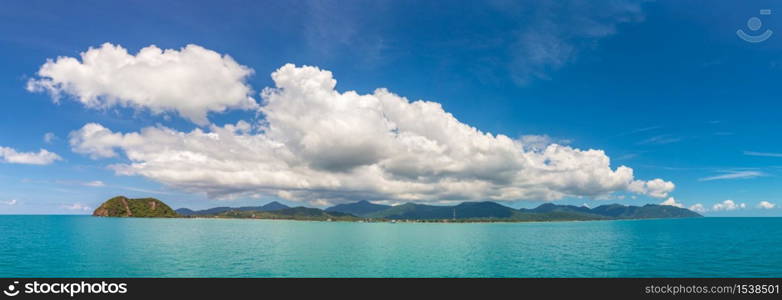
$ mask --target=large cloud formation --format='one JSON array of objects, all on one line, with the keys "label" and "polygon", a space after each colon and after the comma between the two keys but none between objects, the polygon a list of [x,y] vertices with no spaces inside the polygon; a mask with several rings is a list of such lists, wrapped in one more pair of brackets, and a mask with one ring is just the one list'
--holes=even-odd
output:
[{"label": "large cloud formation", "polygon": [[39,78],[28,80],[27,89],[34,92],[48,91],[57,102],[63,94],[70,95],[88,108],[107,108],[117,105],[142,109],[147,109],[156,114],[175,110],[183,117],[201,125],[208,125],[207,112],[223,112],[228,108],[251,109],[257,108],[257,102],[249,96],[252,90],[245,82],[247,76],[253,73],[252,69],[239,64],[230,57],[195,45],[189,45],[179,50],[168,49],[163,50],[153,45],[143,48],[134,56],[122,47],[106,43],[99,48],[91,48],[81,54],[81,61],[71,57],[59,57],[55,60],[48,60],[38,71]]},{"label": "large cloud formation", "polygon": [[484,132],[461,122],[435,102],[409,100],[381,88],[370,94],[360,94],[354,91],[338,92],[331,72],[308,66],[299,67],[288,64],[271,74],[276,86],[262,91],[264,121],[255,125],[242,121],[236,123],[183,132],[161,126],[145,128],[138,132],[124,133],[114,132],[99,124],[91,123],[70,134],[72,150],[95,158],[118,157],[120,149],[130,161],[110,166],[119,174],[144,176],[176,188],[205,193],[212,197],[275,195],[287,199],[324,205],[363,199],[371,200],[431,202],[474,200],[512,201],[529,199],[553,200],[568,196],[604,196],[621,190],[665,198],[674,188],[673,183],[657,179],[650,181],[635,180],[632,169],[622,165],[612,170],[609,157],[601,150],[581,150],[557,144],[526,148],[522,140]]}]

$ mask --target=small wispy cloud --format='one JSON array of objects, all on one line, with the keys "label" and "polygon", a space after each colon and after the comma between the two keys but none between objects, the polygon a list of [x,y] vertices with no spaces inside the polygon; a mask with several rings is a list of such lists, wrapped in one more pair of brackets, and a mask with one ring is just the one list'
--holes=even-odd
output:
[{"label": "small wispy cloud", "polygon": [[639,133],[653,130],[660,129],[663,127],[658,125],[656,126],[647,126],[649,127],[638,128],[629,132],[630,134],[635,133]]},{"label": "small wispy cloud", "polygon": [[633,130],[620,133],[614,136],[617,137],[625,136],[650,131],[660,129],[663,127],[661,126],[647,126],[649,127],[638,128]]},{"label": "small wispy cloud", "polygon": [[725,174],[707,177],[698,179],[701,181],[725,180],[733,179],[745,179],[759,177],[768,175],[759,171],[727,171],[727,173]]},{"label": "small wispy cloud", "polygon": [[782,158],[782,153],[763,152],[745,151],[744,150],[744,155],[752,156],[771,157],[778,157]]},{"label": "small wispy cloud", "polygon": [[704,213],[708,211],[708,210],[704,205],[700,203],[697,203],[689,207],[689,211],[690,210],[700,213]]},{"label": "small wispy cloud", "polygon": [[130,187],[128,186],[114,186],[114,187],[126,190],[131,191],[146,193],[150,193],[162,195],[177,195],[177,193],[163,191],[146,189]]},{"label": "small wispy cloud", "polygon": [[662,134],[664,135],[659,135],[640,141],[635,144],[640,145],[658,145],[669,144],[681,141],[683,138],[670,135],[671,134]]},{"label": "small wispy cloud", "polygon": [[74,204],[64,205],[60,207],[67,210],[78,211],[88,211],[92,208],[88,206],[80,203],[72,203]]},{"label": "small wispy cloud", "polygon": [[519,0],[521,1],[487,1],[499,11],[498,18],[509,17],[517,28],[510,34],[495,35],[490,31],[481,32],[483,39],[490,43],[495,39],[508,42],[505,52],[509,52],[509,57],[501,59],[502,63],[510,72],[511,78],[518,84],[523,86],[538,80],[550,80],[555,72],[579,60],[582,55],[595,49],[601,40],[613,36],[621,31],[622,24],[643,22],[645,18],[643,1],[631,0],[603,1],[587,1],[573,0],[551,1]]},{"label": "small wispy cloud", "polygon": [[43,139],[45,143],[49,144],[53,142],[57,139],[57,136],[55,134],[51,132],[48,132],[44,134]]},{"label": "small wispy cloud", "polygon": [[637,157],[641,154],[637,153],[626,153],[628,154],[621,155],[614,158],[616,160],[620,161],[629,160]]},{"label": "small wispy cloud", "polygon": [[105,183],[99,180],[97,180],[95,181],[84,182],[83,184],[84,186],[95,187],[101,187],[105,186]]},{"label": "small wispy cloud", "polygon": [[3,204],[11,206],[15,205],[19,202],[15,199],[11,199],[11,200],[4,201],[0,201],[1,204]]},{"label": "small wispy cloud", "polygon": [[56,180],[55,183],[65,185],[74,185],[90,187],[102,187],[106,186],[106,184],[100,180],[88,181],[65,180],[64,180]]}]

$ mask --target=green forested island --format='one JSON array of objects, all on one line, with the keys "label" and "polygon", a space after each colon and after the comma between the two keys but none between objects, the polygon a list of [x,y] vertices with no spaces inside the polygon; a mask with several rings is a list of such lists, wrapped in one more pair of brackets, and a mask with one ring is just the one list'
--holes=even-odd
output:
[{"label": "green forested island", "polygon": [[153,198],[146,198],[132,199],[122,196],[118,196],[110,199],[101,204],[93,213],[93,216],[114,217],[181,217],[174,210],[160,200]]},{"label": "green forested island", "polygon": [[561,205],[547,203],[531,209],[516,209],[493,202],[466,202],[451,206],[440,206],[409,203],[396,206],[376,204],[366,201],[337,205],[324,210],[316,208],[302,207],[290,207],[275,201],[262,206],[232,207],[219,207],[203,210],[193,210],[185,208],[174,210],[160,200],[153,198],[129,199],[121,195],[108,200],[95,210],[93,216],[120,217],[167,217],[277,219],[323,221],[398,221],[433,222],[506,222],[551,221],[603,220],[666,218],[683,218],[702,217],[701,215],[688,209],[664,205],[649,204],[642,206],[629,206],[618,204],[603,205],[593,208],[583,206]]}]

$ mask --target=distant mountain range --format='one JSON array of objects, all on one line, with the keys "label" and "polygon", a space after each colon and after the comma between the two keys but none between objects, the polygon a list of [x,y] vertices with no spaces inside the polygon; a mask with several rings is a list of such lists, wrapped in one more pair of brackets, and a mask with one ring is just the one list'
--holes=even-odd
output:
[{"label": "distant mountain range", "polygon": [[625,219],[672,218],[702,217],[701,215],[687,209],[671,206],[649,204],[642,206],[628,206],[617,204],[604,205],[593,208],[547,203],[532,209],[516,209],[493,202],[466,202],[453,206],[440,206],[409,203],[396,206],[370,205],[361,202],[336,206],[326,209],[326,211],[349,213],[360,217],[384,219],[415,220],[434,220],[441,219],[464,220],[486,220],[531,221],[564,220],[592,220]]},{"label": "distant mountain range", "polygon": [[283,219],[305,220],[376,221],[391,220],[469,222],[485,221],[489,222],[498,221],[520,222],[525,221],[609,220],[626,219],[683,218],[702,217],[701,215],[688,209],[671,206],[649,204],[642,206],[629,206],[617,204],[602,205],[594,208],[546,203],[532,209],[516,209],[493,202],[466,202],[451,206],[442,206],[408,203],[395,206],[376,204],[366,201],[337,205],[324,210],[306,207],[292,207],[276,202],[271,202],[263,206],[229,207],[218,207],[202,210],[193,210],[185,208],[174,210],[160,200],[153,198],[130,199],[123,196],[117,196],[106,201],[95,210],[93,215],[111,217],[203,217],[226,218]]},{"label": "distant mountain range", "polygon": [[394,206],[375,204],[365,200],[353,203],[336,205],[323,210],[315,208],[298,207],[292,208],[276,202],[257,207],[219,207],[196,211],[184,208],[175,211],[181,215],[186,216],[280,219],[307,219],[358,220],[362,219],[428,221],[444,220],[457,221],[548,221],[638,219],[661,218],[681,218],[702,217],[701,215],[688,209],[671,206],[649,204],[642,206],[629,206],[617,204],[604,205],[593,208],[569,205],[544,204],[532,209],[516,209],[493,202],[466,202],[452,206],[440,206],[409,203]]}]

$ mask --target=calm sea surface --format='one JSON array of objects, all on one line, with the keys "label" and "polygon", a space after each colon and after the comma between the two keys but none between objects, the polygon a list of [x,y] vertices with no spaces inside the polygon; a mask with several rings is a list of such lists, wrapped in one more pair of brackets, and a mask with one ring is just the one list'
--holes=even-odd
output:
[{"label": "calm sea surface", "polygon": [[195,219],[128,219],[81,216],[0,216],[0,277],[384,277],[728,277],[782,277],[782,218],[703,218],[693,219],[531,223],[455,224],[404,224]]}]

